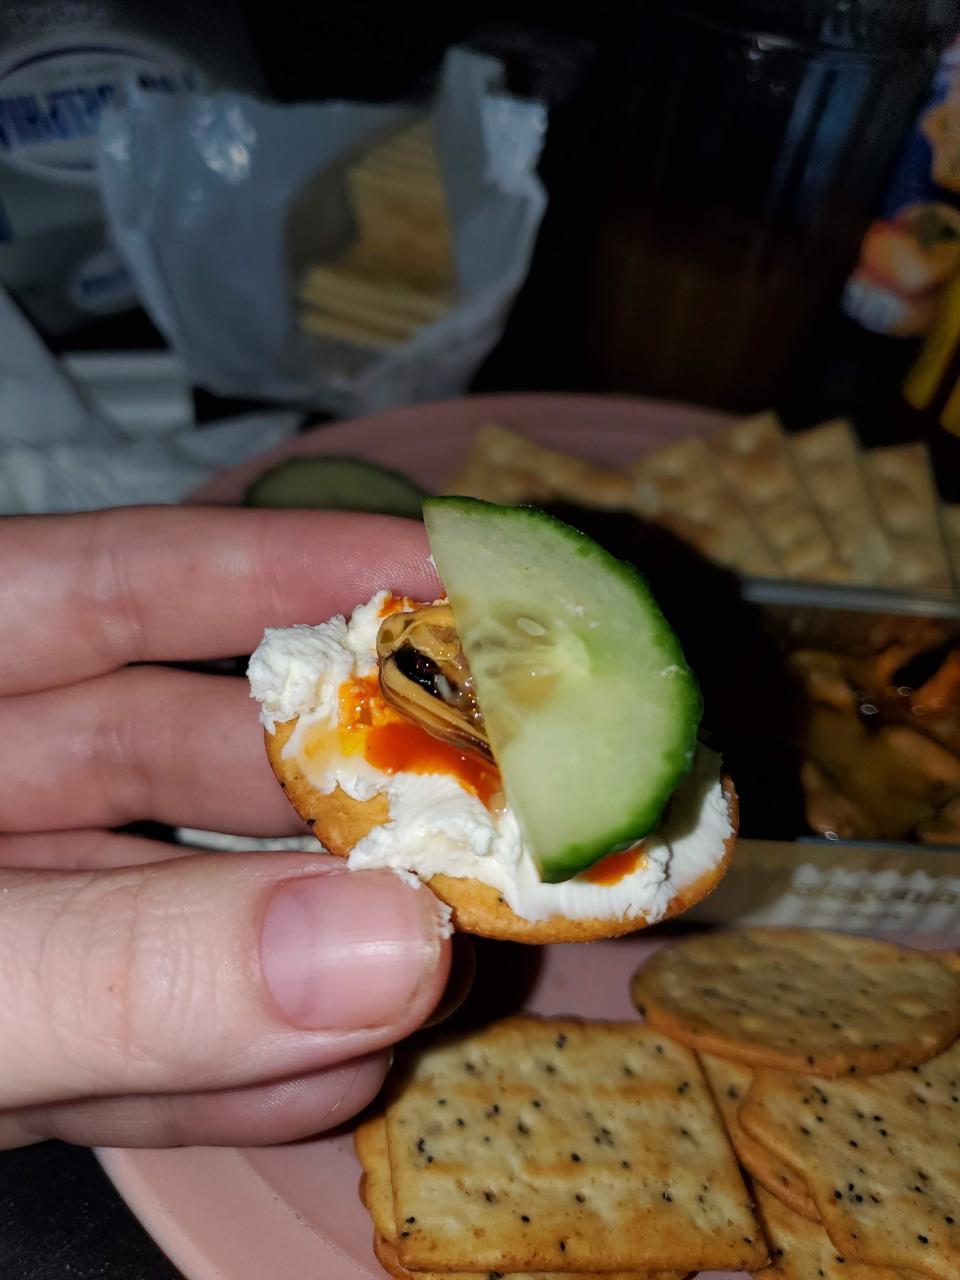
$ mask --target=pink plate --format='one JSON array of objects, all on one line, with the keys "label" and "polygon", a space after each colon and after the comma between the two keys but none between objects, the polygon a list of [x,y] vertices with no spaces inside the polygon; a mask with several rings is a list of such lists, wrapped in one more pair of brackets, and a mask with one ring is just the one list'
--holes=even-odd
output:
[{"label": "pink plate", "polygon": [[[356,1194],[359,1175],[349,1132],[289,1146],[261,1149],[100,1150],[99,1157],[108,1175],[148,1230],[190,1280],[261,1280],[268,1276],[314,1277],[318,1280],[384,1280],[372,1251],[372,1225]],[[622,464],[656,446],[691,433],[713,431],[725,421],[719,414],[679,405],[598,398],[531,395],[487,397],[392,411],[369,419],[321,428],[216,478],[192,495],[191,501],[233,505],[241,499],[249,482],[267,466],[286,457],[323,453],[353,454],[405,471],[428,488],[445,482],[465,459],[474,431],[490,421],[514,428],[543,443],[603,464]],[[561,946],[531,949],[494,948],[483,965],[496,990],[518,990],[518,965],[539,963],[539,970],[524,999],[525,1007],[536,1012],[634,1018],[626,988],[633,968],[661,942],[652,936],[584,947]],[[499,959],[506,971],[502,976],[489,974]]]},{"label": "pink plate", "polygon": [[[372,1251],[372,1224],[357,1195],[360,1168],[348,1132],[288,1146],[242,1150],[203,1148],[164,1150],[101,1150],[98,1155],[108,1175],[156,1241],[191,1280],[263,1280],[266,1276],[315,1277],[319,1280],[385,1280]],[[605,1018],[636,1018],[627,993],[631,972],[665,940],[651,935],[585,946],[559,945],[539,949],[498,947],[505,972],[487,975],[490,990],[526,989],[525,1008],[543,1014],[575,1014]],[[902,939],[922,948],[955,945],[956,939],[931,937]],[[720,1273],[702,1273],[702,1280],[720,1277]],[[536,973],[523,972],[530,965],[539,966]]]},{"label": "pink plate", "polygon": [[713,432],[727,420],[718,412],[665,402],[552,395],[486,396],[394,410],[370,418],[319,428],[214,478],[191,496],[190,501],[220,504],[239,503],[249,483],[268,466],[285,458],[325,453],[359,455],[374,462],[401,470],[429,489],[445,483],[465,460],[476,429],[491,422],[515,429],[544,444],[602,464],[621,465],[651,449],[690,434]]}]

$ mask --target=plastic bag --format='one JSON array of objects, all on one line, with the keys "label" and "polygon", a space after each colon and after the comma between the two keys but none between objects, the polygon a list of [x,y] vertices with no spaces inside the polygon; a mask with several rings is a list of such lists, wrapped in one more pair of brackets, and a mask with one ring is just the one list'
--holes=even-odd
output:
[{"label": "plastic bag", "polygon": [[346,163],[416,117],[410,108],[344,104],[276,106],[238,95],[190,96],[174,99],[141,93],[103,116],[100,140],[100,182],[114,240],[135,276],[142,302],[198,384],[220,395],[266,399],[353,414],[457,394],[500,336],[510,305],[527,272],[546,198],[535,171],[547,124],[543,106],[510,98],[500,90],[503,67],[495,60],[457,49],[447,53],[433,109],[458,282],[455,305],[440,319],[417,330],[410,340],[385,351],[308,335],[300,325],[295,296],[297,262],[290,257],[290,213],[309,183],[319,215],[310,228],[315,255],[333,254],[350,233],[351,209],[344,176]]}]

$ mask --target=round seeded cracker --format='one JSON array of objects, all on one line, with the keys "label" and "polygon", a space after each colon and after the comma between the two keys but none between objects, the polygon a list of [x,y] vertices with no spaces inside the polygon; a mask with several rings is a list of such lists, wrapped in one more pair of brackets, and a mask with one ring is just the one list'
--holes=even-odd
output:
[{"label": "round seeded cracker", "polygon": [[960,1034],[960,980],[932,955],[866,937],[813,930],[748,928],[729,932],[700,934],[656,953],[632,978],[633,1001],[654,1028],[694,1048],[751,1064],[816,1075],[874,1074],[923,1063],[943,1050]]},{"label": "round seeded cracker", "polygon": [[[494,888],[475,879],[436,875],[428,882],[432,891],[451,908],[453,923],[458,930],[480,936],[532,944],[586,942],[619,936],[648,927],[644,916],[574,919],[556,916],[544,921],[530,921],[517,916]],[[382,793],[362,802],[347,795],[339,786],[326,795],[318,790],[306,778],[295,759],[284,755],[283,749],[298,722],[293,720],[277,724],[273,733],[265,732],[266,751],[272,768],[294,810],[312,827],[317,839],[332,854],[346,858],[356,843],[374,828],[389,821],[388,801]],[[728,804],[731,831],[717,864],[674,896],[663,919],[678,915],[708,895],[724,876],[734,849],[739,817],[738,800],[731,780],[723,778],[724,790]]]}]

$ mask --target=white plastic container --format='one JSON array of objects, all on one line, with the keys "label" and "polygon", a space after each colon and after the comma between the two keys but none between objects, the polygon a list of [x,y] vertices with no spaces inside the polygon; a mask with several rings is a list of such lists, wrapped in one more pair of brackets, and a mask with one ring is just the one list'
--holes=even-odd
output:
[{"label": "white plastic container", "polygon": [[92,319],[137,305],[131,280],[106,235],[96,180],[95,146],[101,111],[129,84],[166,92],[212,85],[256,91],[261,83],[240,13],[229,3],[193,6],[184,0],[166,0],[162,6],[145,0],[108,0],[74,4],[45,0],[0,0],[0,279],[43,332],[61,335]]}]

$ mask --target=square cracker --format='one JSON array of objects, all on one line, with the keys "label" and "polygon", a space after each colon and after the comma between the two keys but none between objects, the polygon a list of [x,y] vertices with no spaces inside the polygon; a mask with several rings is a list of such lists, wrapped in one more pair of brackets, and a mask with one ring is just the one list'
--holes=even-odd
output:
[{"label": "square cracker", "polygon": [[794,1212],[760,1186],[754,1189],[758,1208],[770,1245],[772,1265],[759,1274],[762,1280],[916,1280],[914,1273],[852,1262],[839,1254],[821,1224],[810,1221]]},{"label": "square cracker", "polygon": [[[526,437],[495,424],[489,424],[478,431],[474,438],[468,463],[446,488],[448,492],[481,497],[487,496],[485,492],[474,492],[474,478],[481,478],[486,490],[497,484],[498,477],[504,477],[502,484],[508,496],[504,500],[554,499],[604,509],[635,510],[647,515],[652,512],[653,496],[649,489],[640,488],[624,473],[545,447]],[[525,484],[518,484],[518,477],[523,477]]]},{"label": "square cracker", "polygon": [[[355,1132],[355,1147],[364,1172],[361,1198],[371,1215],[375,1229],[374,1251],[383,1268],[399,1280],[459,1280],[465,1273],[410,1272],[400,1262],[396,1246],[396,1227],[385,1118],[378,1113],[364,1121]],[[684,1280],[685,1272],[660,1271],[643,1273],[630,1272],[578,1273],[578,1280]],[[501,1273],[501,1280],[564,1280],[570,1273]]]},{"label": "square cracker", "polygon": [[708,445],[727,487],[737,494],[748,514],[783,566],[787,576],[811,580],[848,581],[852,573],[839,554],[807,492],[793,460],[784,434],[775,415],[766,413],[739,422],[709,438]]},{"label": "square cracker", "polygon": [[913,1270],[941,1280],[957,1280],[960,1273],[960,1049],[960,1042],[922,1066],[864,1079],[829,1080],[777,1072],[758,1072],[739,1114],[745,1130],[803,1173],[828,1235],[841,1256],[854,1261]]},{"label": "square cracker", "polygon": [[747,1094],[753,1079],[753,1070],[745,1064],[702,1052],[698,1057],[727,1130],[728,1136],[740,1163],[756,1182],[782,1201],[789,1209],[813,1221],[820,1220],[816,1207],[800,1175],[743,1130],[738,1115],[740,1104]]},{"label": "square cracker", "polygon": [[813,503],[842,557],[851,566],[855,581],[870,584],[889,582],[893,563],[893,551],[870,495],[857,441],[850,423],[841,418],[807,430],[790,438],[791,453]]},{"label": "square cracker", "polygon": [[870,450],[864,458],[874,501],[888,534],[894,553],[893,580],[905,586],[923,586],[945,589],[951,587],[951,575],[945,542],[941,531],[937,496],[927,448],[922,444],[908,444]]},{"label": "square cracker", "polygon": [[514,1017],[470,1035],[440,1040],[414,1058],[386,1111],[395,1216],[411,1234],[397,1238],[400,1260],[409,1268],[462,1271],[750,1269],[765,1264],[767,1250],[733,1154],[693,1053],[639,1024]]},{"label": "square cracker", "polygon": [[702,438],[691,436],[657,450],[635,461],[630,469],[638,482],[652,486],[658,496],[658,521],[711,560],[742,573],[760,576],[781,576],[781,563],[750,520],[736,497],[719,478],[714,460]]}]

